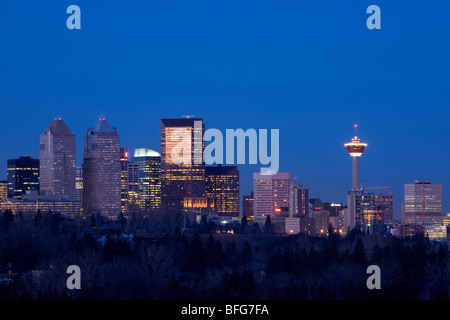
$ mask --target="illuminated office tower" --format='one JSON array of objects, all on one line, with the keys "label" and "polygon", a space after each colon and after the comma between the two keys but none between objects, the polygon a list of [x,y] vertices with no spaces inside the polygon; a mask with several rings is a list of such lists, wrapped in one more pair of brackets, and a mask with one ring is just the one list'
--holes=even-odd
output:
[{"label": "illuminated office tower", "polygon": [[8,192],[8,186],[7,181],[3,180],[4,181],[0,181],[0,202],[2,201],[6,201]]},{"label": "illuminated office tower", "polygon": [[128,213],[135,212],[140,210],[140,196],[139,192],[140,187],[139,174],[139,164],[131,162],[128,162],[127,166],[128,174],[127,179],[128,177],[127,196],[127,209]]},{"label": "illuminated office tower", "polygon": [[139,203],[141,209],[147,212],[155,212],[161,208],[161,154],[148,148],[137,148],[134,153],[133,162],[139,166]]},{"label": "illuminated office tower", "polygon": [[128,210],[128,153],[127,148],[120,148],[120,156],[121,172],[120,176],[121,186],[121,190],[120,194],[121,200],[121,212],[125,214]]},{"label": "illuminated office tower", "polygon": [[83,192],[82,197],[83,215],[99,214],[112,218],[116,218],[120,212],[121,208],[121,172],[120,151],[119,136],[116,129],[112,127],[104,117],[100,117],[96,122],[93,127],[89,128],[85,137],[83,168]]},{"label": "illuminated office tower", "polygon": [[289,194],[289,216],[292,217],[304,216],[309,214],[309,189],[303,188],[303,184],[299,183],[290,183]]},{"label": "illuminated office tower", "polygon": [[236,166],[225,166],[219,165],[217,166],[209,166],[205,167],[205,180],[206,182],[205,186],[206,196],[215,200],[215,206],[218,215],[239,217],[239,172]]},{"label": "illuminated office tower", "polygon": [[243,196],[242,205],[242,215],[247,217],[250,221],[253,221],[254,217],[254,193],[255,192],[251,191],[251,194],[246,196]]},{"label": "illuminated office tower", "polygon": [[[203,159],[204,143],[203,138],[204,128],[203,119],[199,118],[188,118],[184,119],[161,119],[161,193],[162,211],[165,213],[175,214],[183,212],[183,200],[185,197],[192,198],[205,197],[205,165]],[[180,153],[181,149],[185,153]]]},{"label": "illuminated office tower", "polygon": [[35,191],[39,192],[39,160],[28,157],[19,157],[19,159],[7,159],[7,172],[8,194],[8,198],[21,199],[23,195],[25,195],[27,191]]},{"label": "illuminated office tower", "polygon": [[277,217],[284,218],[278,220],[283,221],[289,214],[289,200],[290,178],[290,173],[279,172],[273,175],[264,175],[260,173],[254,173],[253,181],[254,185],[254,221],[258,223],[260,226],[264,224],[269,214],[273,222]]},{"label": "illuminated office tower", "polygon": [[76,159],[75,136],[61,118],[54,119],[40,136],[40,194],[52,196],[64,196],[67,200],[74,201],[76,196]]},{"label": "illuminated office tower", "polygon": [[333,203],[325,202],[327,203],[323,203],[324,209],[328,211],[330,214],[330,222],[333,226],[336,232],[343,233],[344,229],[344,207],[342,203]]},{"label": "illuminated office tower", "polygon": [[402,224],[441,224],[442,220],[442,184],[433,184],[428,180],[416,180],[414,184],[404,184],[404,201],[402,213]]},{"label": "illuminated office tower", "polygon": [[388,228],[392,226],[393,218],[393,195],[391,189],[387,187],[382,188],[361,188],[361,190],[352,193],[352,205],[355,209],[355,226],[364,231],[370,234],[384,232],[388,232]]},{"label": "illuminated office tower", "polygon": [[76,166],[76,185],[75,183],[76,189],[76,194],[75,201],[79,201],[81,205],[82,197],[83,184],[82,173],[82,166],[78,166],[77,168]]}]

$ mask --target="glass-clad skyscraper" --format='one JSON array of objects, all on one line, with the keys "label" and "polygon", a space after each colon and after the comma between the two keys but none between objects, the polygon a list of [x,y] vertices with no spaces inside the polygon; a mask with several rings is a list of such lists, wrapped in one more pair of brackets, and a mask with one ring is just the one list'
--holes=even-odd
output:
[{"label": "glass-clad skyscraper", "polygon": [[139,148],[134,151],[133,163],[138,164],[139,166],[139,202],[140,208],[146,212],[155,212],[161,208],[161,154],[148,148]]},{"label": "glass-clad skyscraper", "polygon": [[19,159],[7,159],[7,170],[8,198],[21,199],[23,195],[25,195],[27,191],[39,191],[39,170],[40,166],[39,163],[39,159],[34,159],[30,157],[19,157]]},{"label": "glass-clad skyscraper", "polygon": [[205,197],[205,165],[203,159],[204,142],[203,140],[204,126],[202,118],[183,118],[179,119],[161,119],[161,204],[163,212],[176,214],[182,212],[183,208],[183,198],[188,197],[192,198],[199,197]]},{"label": "glass-clad skyscraper", "polygon": [[108,217],[116,218],[121,210],[121,174],[120,151],[119,136],[116,129],[111,126],[105,118],[101,117],[96,122],[93,127],[89,128],[85,137],[84,155],[83,164],[83,182],[82,205],[84,215],[90,215],[99,213]]},{"label": "glass-clad skyscraper", "polygon": [[239,216],[239,172],[236,166],[224,166],[221,165],[217,166],[205,166],[205,174],[206,184],[205,186],[206,196],[215,200],[215,205],[217,214],[227,216]]},{"label": "glass-clad skyscraper", "polygon": [[442,184],[433,184],[428,180],[416,180],[414,184],[404,184],[404,203],[402,209],[402,223],[405,224],[429,224],[428,223],[441,225],[442,219]]},{"label": "glass-clad skyscraper", "polygon": [[49,125],[40,137],[40,193],[46,195],[58,195],[67,197],[67,200],[76,201],[76,159],[75,136],[61,118],[55,118]]}]

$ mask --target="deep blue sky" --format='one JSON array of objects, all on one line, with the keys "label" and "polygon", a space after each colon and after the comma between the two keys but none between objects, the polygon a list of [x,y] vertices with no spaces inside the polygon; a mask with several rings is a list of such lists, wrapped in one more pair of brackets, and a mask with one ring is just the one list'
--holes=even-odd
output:
[{"label": "deep blue sky", "polygon": [[[110,0],[34,1],[0,0],[0,179],[6,179],[6,159],[27,155],[39,157],[39,136],[54,117],[62,117],[77,136],[78,165],[82,160],[83,136],[101,113],[119,130],[121,145],[129,148],[144,147],[160,150],[160,119],[192,114],[204,118],[207,128],[280,129],[280,170],[290,172],[310,189],[311,197],[319,197],[326,201],[346,202],[346,191],[351,185],[351,160],[343,146],[353,135],[353,123],[359,123],[358,135],[370,145],[361,160],[361,183],[372,186],[389,186],[394,190],[395,216],[399,217],[404,185],[424,178],[443,184],[444,212],[450,212],[449,187],[450,132],[448,128],[450,99],[450,25],[448,21],[450,3],[418,1],[210,1],[114,1]],[[372,4],[380,6],[382,14],[382,30],[368,30],[366,8]],[[81,7],[82,30],[68,30],[66,9],[71,3]],[[240,166],[242,195],[252,190],[252,172],[259,170],[259,166]]]}]

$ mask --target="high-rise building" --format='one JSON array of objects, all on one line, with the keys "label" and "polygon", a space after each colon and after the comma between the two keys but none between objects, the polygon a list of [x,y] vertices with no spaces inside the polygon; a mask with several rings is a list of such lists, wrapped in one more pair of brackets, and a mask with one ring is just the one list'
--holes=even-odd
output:
[{"label": "high-rise building", "polygon": [[140,187],[139,168],[139,164],[131,162],[128,162],[127,167],[128,172],[127,201],[127,213],[135,212],[140,210]]},{"label": "high-rise building", "polygon": [[82,195],[83,185],[82,170],[82,166],[78,166],[77,168],[76,166],[76,182],[75,186],[76,188],[76,192],[75,201],[76,201],[80,202],[80,206],[81,208]]},{"label": "high-rise building", "polygon": [[21,199],[23,195],[25,195],[27,190],[39,191],[39,159],[34,159],[30,157],[19,157],[19,159],[7,159],[7,172],[8,194],[8,198]]},{"label": "high-rise building", "polygon": [[330,223],[330,211],[326,210],[324,204],[319,197],[318,198],[310,199],[309,206],[309,217],[314,219],[314,226],[312,235],[323,236],[327,235],[327,230]]},{"label": "high-rise building", "polygon": [[[267,216],[271,217],[272,222],[280,221],[280,230],[285,231],[284,223],[285,218],[289,216],[289,200],[290,178],[290,173],[283,172],[279,172],[272,175],[264,175],[260,173],[254,173],[253,184],[254,182],[254,221],[258,223],[260,226],[265,223]],[[277,218],[283,218],[281,219],[275,219]]]},{"label": "high-rise building", "polygon": [[117,217],[121,209],[121,172],[120,151],[119,136],[116,129],[112,127],[104,117],[100,117],[96,122],[93,127],[89,128],[85,137],[83,168],[83,192],[82,196],[83,214],[88,215],[100,213],[105,216],[113,218]]},{"label": "high-rise building", "polygon": [[61,118],[55,118],[48,126],[40,137],[40,193],[44,195],[54,196],[64,196],[69,200],[74,201],[76,197],[76,157],[75,136]]},{"label": "high-rise building", "polygon": [[387,232],[393,221],[393,195],[391,189],[387,187],[383,188],[362,188],[356,191],[349,191],[348,198],[349,199],[348,208],[344,217],[344,227],[345,231],[354,227],[356,227],[371,234],[381,232]]},{"label": "high-rise building", "polygon": [[251,194],[246,196],[243,196],[242,205],[242,215],[246,217],[250,220],[253,221],[254,217],[254,193],[255,192],[251,191]]},{"label": "high-rise building", "polygon": [[6,200],[8,196],[8,186],[7,181],[3,180],[1,181],[0,182],[0,202],[2,201],[6,201]]},{"label": "high-rise building", "polygon": [[139,166],[139,200],[140,208],[146,212],[154,212],[161,209],[161,154],[155,151],[147,148],[137,148],[134,153],[133,162]]},{"label": "high-rise building", "polygon": [[203,136],[204,130],[203,118],[187,118],[185,119],[161,119],[161,197],[162,209],[164,213],[177,214],[183,212],[183,204],[184,198],[192,198],[205,197],[205,166],[203,158],[204,144]]},{"label": "high-rise building", "polygon": [[291,183],[289,191],[289,217],[297,217],[301,215],[309,215],[309,189],[303,188],[303,184],[299,183]]},{"label": "high-rise building", "polygon": [[206,184],[205,186],[206,196],[215,200],[215,206],[218,215],[239,217],[239,204],[240,200],[239,193],[239,172],[236,166],[225,166],[219,165],[217,166],[209,166],[205,167],[205,176]]},{"label": "high-rise building", "polygon": [[330,203],[328,202],[323,204],[324,205],[324,209],[328,211],[330,214],[330,222],[333,226],[336,232],[343,233],[344,231],[344,207],[342,203]]},{"label": "high-rise building", "polygon": [[120,177],[121,181],[121,212],[125,214],[128,210],[128,152],[127,148],[120,148],[120,155],[121,173]]},{"label": "high-rise building", "polygon": [[426,223],[441,224],[442,220],[442,184],[433,184],[428,180],[416,180],[414,184],[404,184],[404,203],[402,213],[402,223],[405,224],[427,224]]}]

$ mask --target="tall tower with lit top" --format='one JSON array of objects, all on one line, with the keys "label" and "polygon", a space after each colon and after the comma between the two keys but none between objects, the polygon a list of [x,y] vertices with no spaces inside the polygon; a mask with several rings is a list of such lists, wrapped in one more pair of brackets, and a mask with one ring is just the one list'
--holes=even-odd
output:
[{"label": "tall tower with lit top", "polygon": [[352,183],[352,190],[356,190],[359,189],[359,160],[360,156],[364,153],[365,148],[367,145],[367,143],[362,143],[358,137],[357,138],[356,132],[357,124],[354,125],[355,131],[355,135],[351,142],[345,144],[346,149],[347,147],[347,152],[351,155],[352,159],[352,165],[353,171],[352,169],[353,174]]}]

